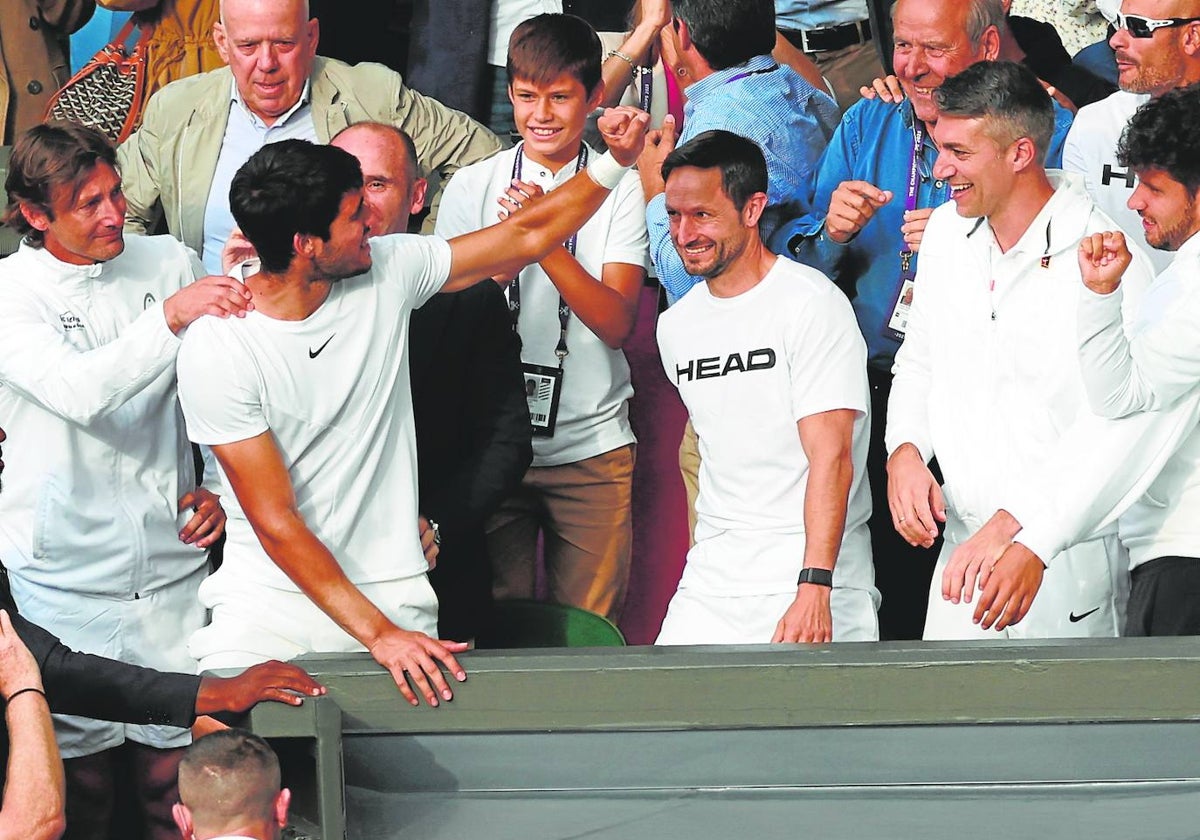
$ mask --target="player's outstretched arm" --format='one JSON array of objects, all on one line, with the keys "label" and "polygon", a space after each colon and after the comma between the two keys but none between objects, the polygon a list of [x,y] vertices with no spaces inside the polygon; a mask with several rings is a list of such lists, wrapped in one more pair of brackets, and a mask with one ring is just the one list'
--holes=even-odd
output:
[{"label": "player's outstretched arm", "polygon": [[326,546],[310,531],[299,512],[288,472],[272,434],[268,431],[246,440],[212,447],[245,514],[268,555],[308,597],[348,633],[364,645],[381,665],[390,671],[404,697],[413,705],[419,704],[405,673],[432,707],[453,695],[441,671],[442,665],[462,682],[467,676],[452,653],[465,651],[468,645],[435,640],[422,633],[404,630],[392,624],[382,612],[353,585]]},{"label": "player's outstretched arm", "polygon": [[450,240],[452,259],[450,276],[442,291],[458,291],[493,275],[511,276],[528,264],[540,260],[582,226],[600,206],[628,167],[632,166],[641,151],[649,116],[636,108],[624,106],[607,110],[598,123],[610,151],[549,195],[498,224]]}]

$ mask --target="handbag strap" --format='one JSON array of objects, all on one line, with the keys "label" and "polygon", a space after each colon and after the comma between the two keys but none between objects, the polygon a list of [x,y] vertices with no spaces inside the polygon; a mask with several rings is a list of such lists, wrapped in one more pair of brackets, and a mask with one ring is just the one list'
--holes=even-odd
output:
[{"label": "handbag strap", "polygon": [[123,52],[127,52],[127,45],[135,27],[139,29],[139,35],[133,49],[134,52],[144,48],[149,39],[151,27],[141,25],[138,20],[138,13],[133,13],[107,46],[117,48]]}]

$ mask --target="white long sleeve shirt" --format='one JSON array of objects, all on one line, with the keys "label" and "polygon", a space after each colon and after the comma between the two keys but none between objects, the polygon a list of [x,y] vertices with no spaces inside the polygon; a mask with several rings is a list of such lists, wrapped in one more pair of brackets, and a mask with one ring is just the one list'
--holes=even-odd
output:
[{"label": "white long sleeve shirt", "polygon": [[1088,394],[1095,411],[1105,417],[1120,418],[1141,411],[1173,414],[1184,419],[1193,417],[1190,427],[1184,421],[1179,446],[1141,496],[1119,519],[1119,533],[1130,552],[1133,567],[1162,556],[1200,557],[1200,432],[1193,409],[1200,392],[1200,236],[1193,235],[1177,252],[1171,265],[1158,277],[1143,298],[1128,338],[1120,324],[1124,285],[1111,295],[1098,295],[1085,290],[1079,306],[1079,355]]},{"label": "white long sleeve shirt", "polygon": [[[1075,329],[1077,302],[1083,288],[1075,252],[1081,237],[1092,232],[1115,229],[1114,222],[1098,210],[1076,179],[1054,174],[1055,192],[1010,251],[1001,253],[987,220],[960,217],[953,203],[936,209],[925,232],[907,338],[896,357],[886,436],[889,454],[905,442],[913,443],[927,461],[936,455],[943,470],[948,511],[947,538],[957,542],[967,538],[1001,508],[1009,510],[1040,507],[1043,470],[1056,459],[1061,442],[1086,434],[1090,415],[1076,351]],[[1152,276],[1144,255],[1137,252],[1128,274],[1127,314]]]},{"label": "white long sleeve shirt", "polygon": [[[1117,162],[1117,149],[1120,138],[1129,120],[1139,107],[1149,100],[1149,95],[1117,91],[1104,99],[1081,108],[1073,121],[1063,146],[1062,169],[1082,176],[1086,190],[1101,210],[1116,222],[1130,240],[1140,245],[1144,245],[1144,235],[1138,213],[1128,207],[1127,203],[1138,182],[1135,173]],[[1148,249],[1145,253],[1156,273],[1164,270],[1170,262],[1170,254]]]},{"label": "white long sleeve shirt", "polygon": [[178,498],[196,486],[191,454],[176,398],[174,364],[180,341],[167,327],[162,302],[203,272],[193,254],[171,237],[127,237],[124,253],[109,262],[84,266],[64,264],[46,251],[25,245],[0,263],[0,423],[8,434],[0,509],[0,558],[11,573],[29,584],[102,597],[127,598],[159,589],[194,574],[205,563],[205,552],[179,542],[178,533],[192,513],[178,513]]}]

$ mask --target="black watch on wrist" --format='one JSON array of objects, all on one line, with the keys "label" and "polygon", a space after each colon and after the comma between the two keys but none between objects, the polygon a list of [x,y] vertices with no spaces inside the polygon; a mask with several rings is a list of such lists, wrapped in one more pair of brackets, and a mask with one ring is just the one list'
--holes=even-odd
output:
[{"label": "black watch on wrist", "polygon": [[798,578],[797,585],[808,583],[831,588],[833,587],[833,572],[830,570],[810,567],[806,567],[801,570]]}]

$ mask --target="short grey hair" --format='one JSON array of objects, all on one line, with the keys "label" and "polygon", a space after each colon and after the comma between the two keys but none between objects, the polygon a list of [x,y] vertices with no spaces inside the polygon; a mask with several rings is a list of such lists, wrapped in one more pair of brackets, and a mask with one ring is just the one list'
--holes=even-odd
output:
[{"label": "short grey hair", "polygon": [[1002,30],[1005,21],[1005,17],[1002,0],[968,0],[968,13],[966,23],[966,31],[970,44],[974,47],[978,46],[984,34],[989,27],[996,27],[998,31]]}]

